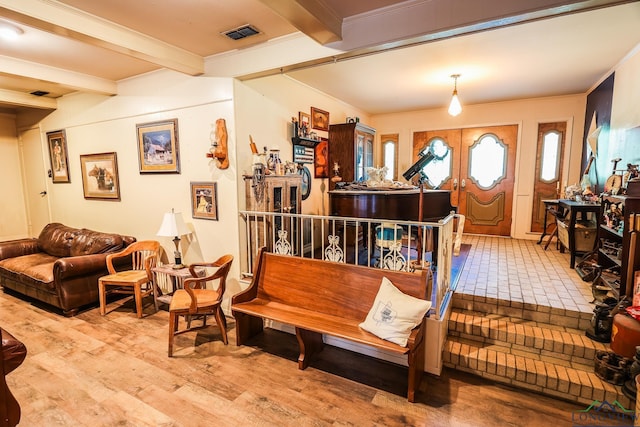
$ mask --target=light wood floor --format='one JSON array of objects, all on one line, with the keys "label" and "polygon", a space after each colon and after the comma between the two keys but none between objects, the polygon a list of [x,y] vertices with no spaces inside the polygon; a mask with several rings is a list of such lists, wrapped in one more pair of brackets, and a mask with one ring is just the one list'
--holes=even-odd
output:
[{"label": "light wood floor", "polygon": [[23,411],[21,426],[323,426],[510,426],[571,425],[573,412],[585,408],[561,401],[512,389],[460,372],[446,370],[440,378],[429,376],[423,381],[417,403],[409,404],[403,394],[406,386],[406,369],[331,347],[324,348],[320,359],[305,371],[297,370],[295,337],[271,330],[252,347],[236,347],[233,319],[229,318],[230,345],[223,346],[217,327],[178,337],[175,358],[167,358],[168,312],[154,313],[147,304],[147,317],[137,320],[130,304],[101,317],[97,308],[84,312],[73,318],[66,318],[34,306],[13,296],[0,292],[0,325],[22,340],[28,348],[27,361],[8,376],[8,382]]}]

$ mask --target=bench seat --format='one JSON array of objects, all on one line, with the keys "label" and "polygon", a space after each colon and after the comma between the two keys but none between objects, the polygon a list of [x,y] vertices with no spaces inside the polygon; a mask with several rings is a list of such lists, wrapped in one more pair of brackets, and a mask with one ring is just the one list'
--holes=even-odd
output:
[{"label": "bench seat", "polygon": [[366,318],[374,303],[382,282],[385,276],[400,292],[429,302],[431,298],[432,275],[430,270],[424,270],[420,274],[392,271],[347,264],[267,253],[263,247],[259,253],[251,284],[248,288],[232,297],[231,311],[236,321],[236,342],[238,346],[243,345],[252,337],[263,331],[265,319],[294,326],[299,348],[298,369],[306,369],[310,362],[324,346],[323,335],[328,335],[398,355],[406,355],[408,368],[407,400],[413,402],[424,372],[426,323],[424,319],[411,331],[405,347],[383,339],[363,329],[359,326]]},{"label": "bench seat", "polygon": [[[378,337],[360,328],[357,320],[341,318],[304,309],[277,302],[257,298],[249,302],[237,304],[232,307],[235,311],[268,319],[287,324],[293,325],[306,330],[326,334],[399,354],[405,354],[409,353],[409,347],[404,347]],[[412,341],[417,335],[420,328],[415,328],[408,341]]]}]

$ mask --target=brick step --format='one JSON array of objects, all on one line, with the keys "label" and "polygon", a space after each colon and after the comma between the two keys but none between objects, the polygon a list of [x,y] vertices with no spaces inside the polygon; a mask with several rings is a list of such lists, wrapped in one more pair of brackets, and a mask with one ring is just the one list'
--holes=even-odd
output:
[{"label": "brick step", "polygon": [[448,329],[450,339],[455,337],[458,342],[466,342],[486,348],[490,348],[499,352],[531,357],[568,367],[593,369],[596,351],[601,350],[608,351],[608,345],[594,341],[587,337],[583,331],[555,324],[553,325],[493,314],[487,314],[454,309],[449,319]]},{"label": "brick step", "polygon": [[485,297],[481,297],[468,294],[458,293],[454,293],[452,301],[453,309],[464,310],[508,317],[512,319],[519,319],[561,326],[585,331],[589,327],[593,313],[592,308],[588,311],[573,310],[571,309],[542,305]]},{"label": "brick step", "polygon": [[599,378],[595,373],[593,367],[589,369],[561,365],[534,355],[526,355],[514,354],[500,351],[495,347],[487,347],[480,343],[464,342],[458,341],[457,337],[450,337],[447,341],[444,349],[443,358],[444,366],[474,374],[497,382],[586,405],[590,404],[595,400],[611,402],[618,401],[627,409],[635,408],[635,402],[630,401],[622,392],[620,387],[609,383]]}]

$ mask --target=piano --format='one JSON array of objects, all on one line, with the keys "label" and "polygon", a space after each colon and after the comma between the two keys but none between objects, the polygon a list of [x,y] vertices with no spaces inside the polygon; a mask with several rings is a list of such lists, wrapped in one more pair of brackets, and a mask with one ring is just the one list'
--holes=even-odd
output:
[{"label": "piano", "polygon": [[[419,221],[419,189],[403,189],[401,190],[333,190],[329,192],[330,215],[344,217],[382,219],[404,221]],[[451,190],[423,190],[423,210],[422,221],[429,222],[435,222],[447,216],[453,211],[457,211],[456,207],[452,206],[450,201]],[[430,235],[425,250],[437,253],[437,237]],[[420,233],[416,239],[419,249],[421,240]],[[418,250],[418,261],[420,261],[422,251]],[[351,253],[348,249],[348,259]],[[435,256],[433,262],[435,267]]]},{"label": "piano", "polygon": [[[335,216],[363,218],[370,218],[407,221],[419,221],[419,189],[402,190],[333,190],[329,192],[330,215]],[[423,190],[423,214],[422,221],[435,222],[449,215],[451,211],[457,211],[456,207],[452,206],[450,200],[451,190]]]}]

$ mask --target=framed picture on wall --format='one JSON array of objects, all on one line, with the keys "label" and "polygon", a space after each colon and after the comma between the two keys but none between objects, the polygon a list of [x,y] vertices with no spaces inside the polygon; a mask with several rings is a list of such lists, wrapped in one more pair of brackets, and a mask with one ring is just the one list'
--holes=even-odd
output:
[{"label": "framed picture on wall", "polygon": [[313,129],[325,131],[329,131],[329,112],[313,107],[311,107],[311,125]]},{"label": "framed picture on wall", "polygon": [[218,220],[217,203],[217,183],[213,182],[191,182],[192,213],[192,217],[201,219]]},{"label": "framed picture on wall", "polygon": [[300,111],[299,114],[299,125],[300,133],[302,137],[307,137],[310,131],[311,127],[311,116],[307,113]]},{"label": "framed picture on wall", "polygon": [[329,156],[329,142],[327,138],[320,138],[320,142],[315,146],[314,167],[314,178],[329,178],[329,166],[328,162]]},{"label": "framed picture on wall", "polygon": [[136,124],[139,159],[139,167],[140,173],[180,173],[178,133],[178,119],[169,119],[169,120],[140,124]]},{"label": "framed picture on wall", "polygon": [[70,181],[66,135],[64,130],[58,130],[56,131],[48,132],[47,135],[48,148],[50,157],[52,183],[69,183]]},{"label": "framed picture on wall", "polygon": [[85,199],[93,199],[120,200],[120,194],[116,152],[111,153],[89,154],[80,156],[83,190]]}]

